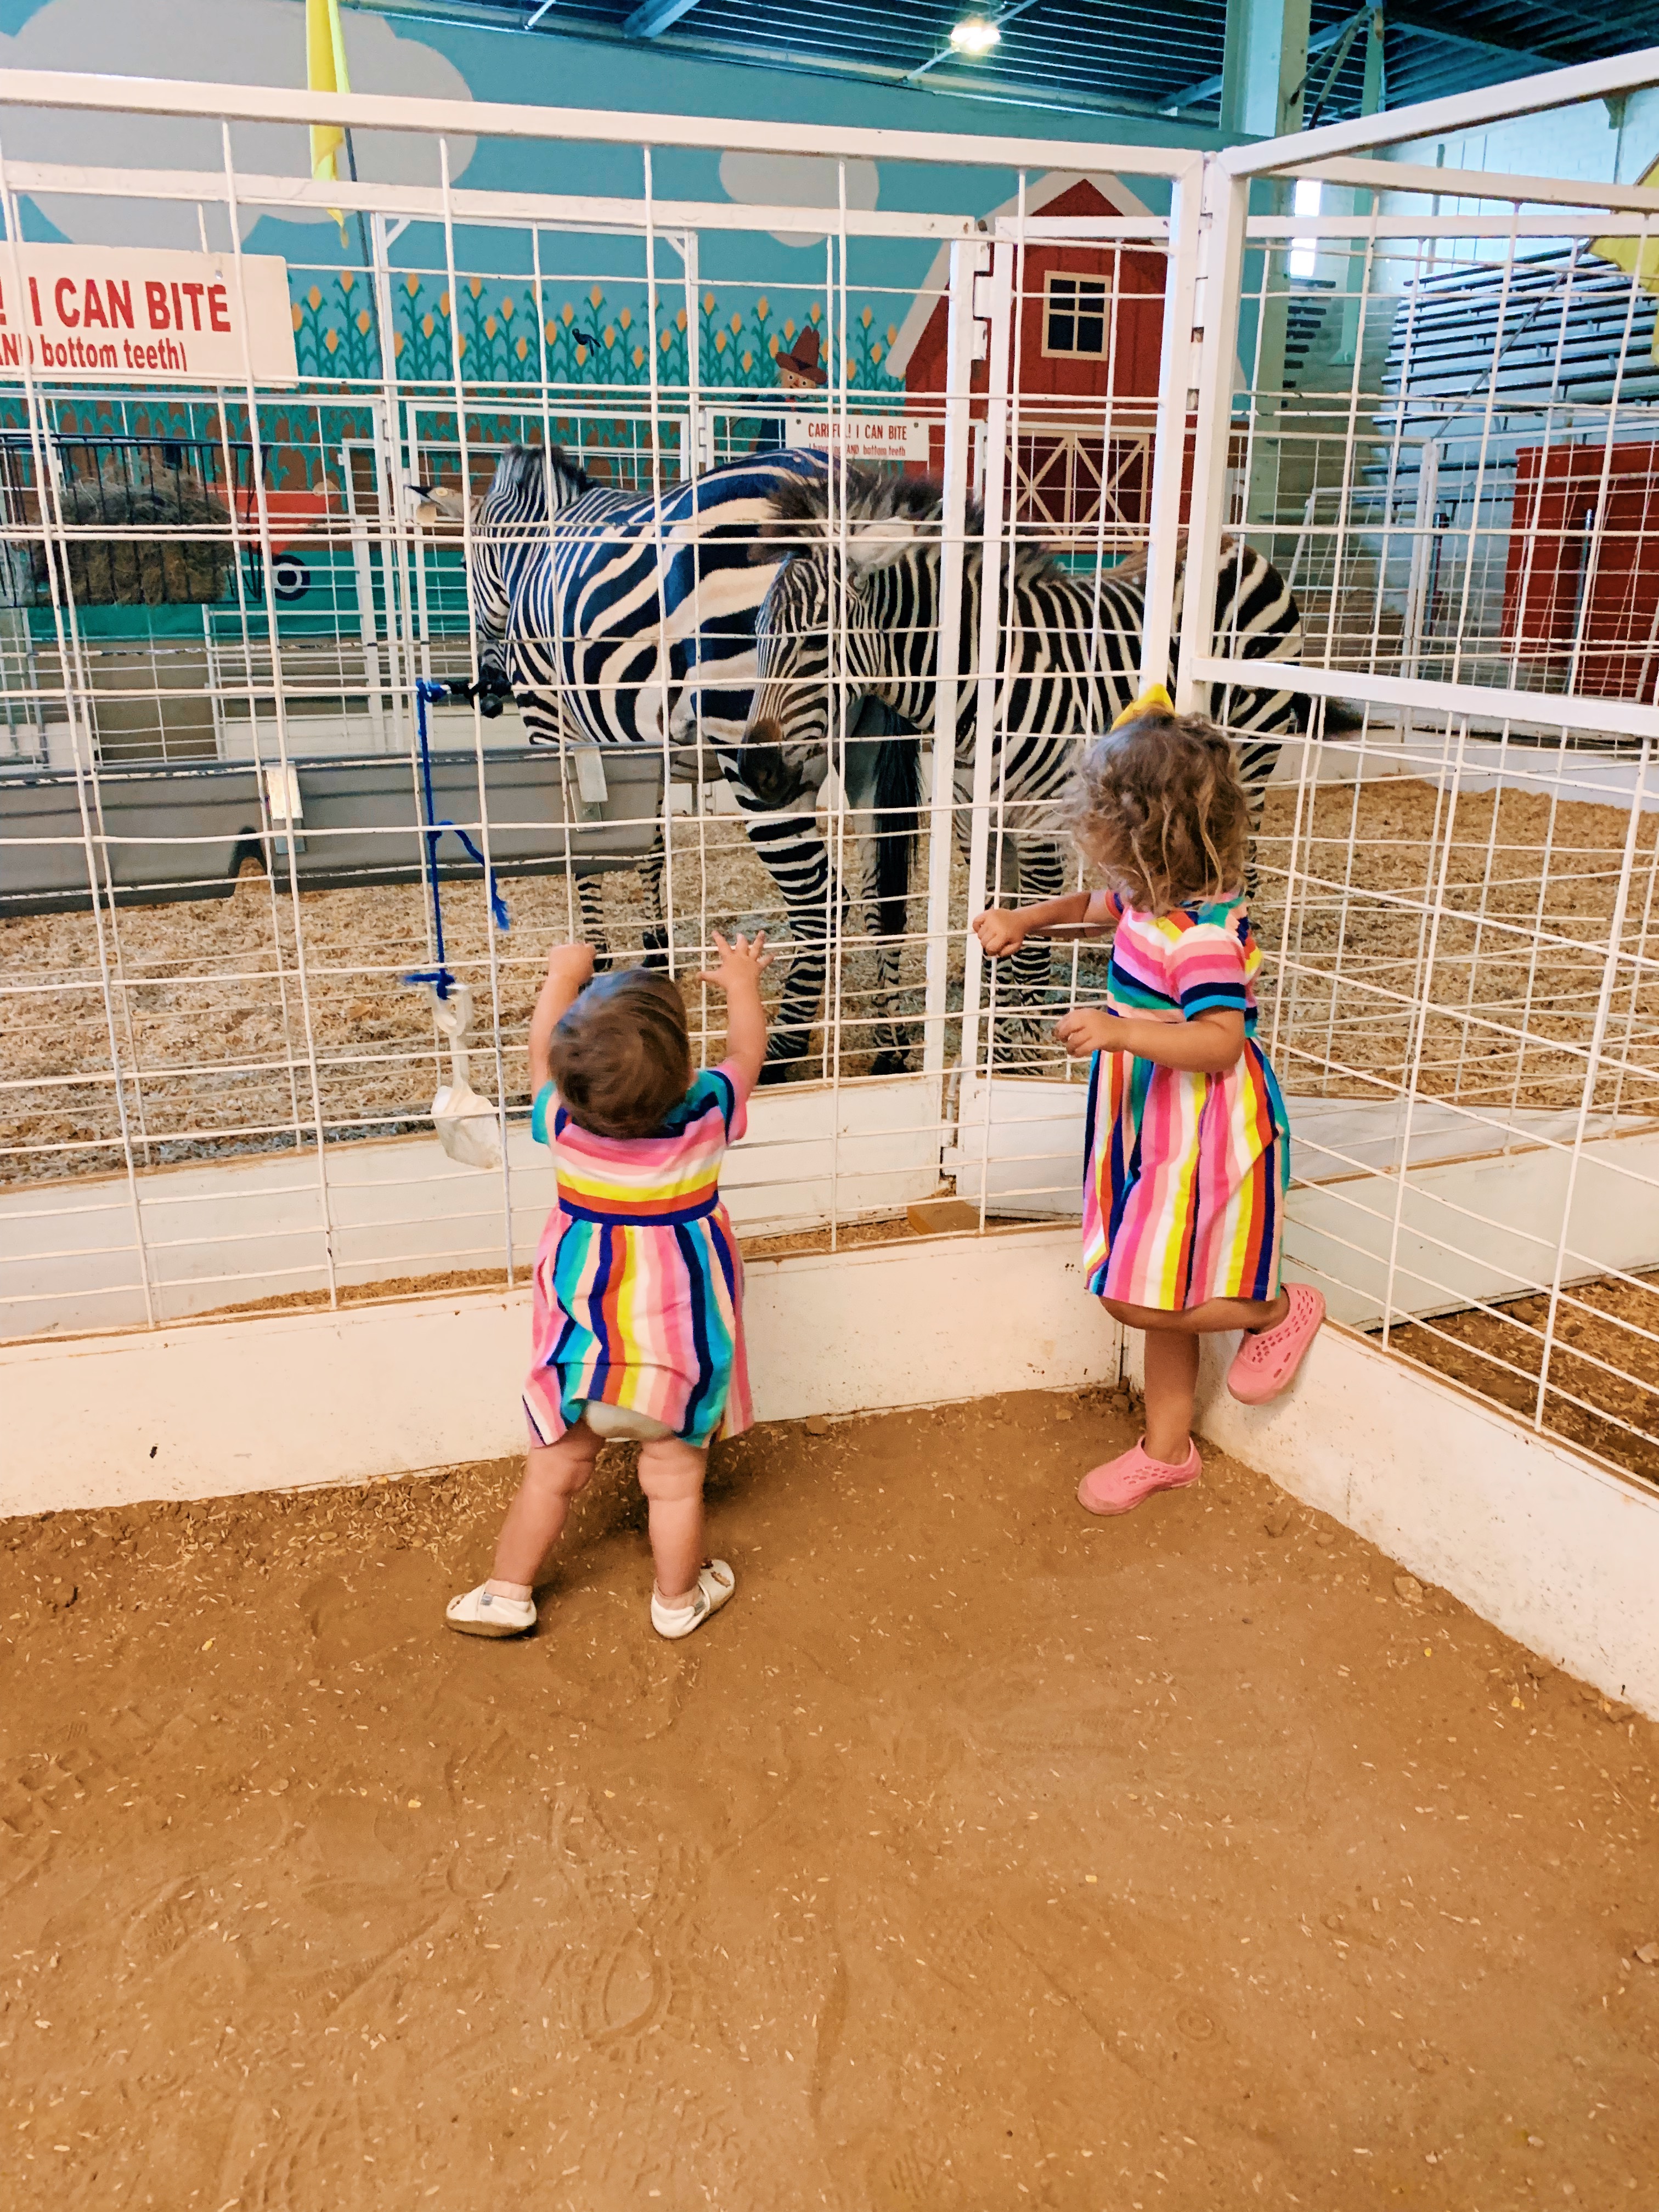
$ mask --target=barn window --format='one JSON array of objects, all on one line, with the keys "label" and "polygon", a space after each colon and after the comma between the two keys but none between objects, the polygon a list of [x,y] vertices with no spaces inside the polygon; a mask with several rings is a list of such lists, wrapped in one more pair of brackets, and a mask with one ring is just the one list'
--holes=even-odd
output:
[{"label": "barn window", "polygon": [[1053,271],[1046,276],[1044,307],[1044,354],[1048,355],[1102,359],[1106,352],[1107,284],[1105,278]]}]

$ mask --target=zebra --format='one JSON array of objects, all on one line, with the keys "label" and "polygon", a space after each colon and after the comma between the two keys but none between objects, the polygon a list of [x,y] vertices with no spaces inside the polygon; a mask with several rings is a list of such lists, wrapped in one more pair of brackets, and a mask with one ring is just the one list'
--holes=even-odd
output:
[{"label": "zebra", "polygon": [[[749,839],[783,897],[793,951],[780,1010],[770,1032],[763,1080],[777,1081],[803,1065],[827,969],[831,860],[817,823],[809,763],[794,781],[793,808],[777,808],[746,777],[746,734],[756,678],[754,619],[770,579],[770,565],[757,562],[757,533],[780,499],[801,493],[827,471],[827,457],[811,449],[773,453],[713,470],[655,498],[602,487],[561,449],[513,447],[501,455],[491,486],[473,506],[470,590],[478,645],[477,697],[482,712],[499,714],[508,695],[516,699],[532,744],[556,745],[562,740],[665,747],[702,781],[709,753],[734,795]],[[661,893],[665,853],[660,841],[640,867],[656,923],[645,933],[648,951],[665,946]],[[892,897],[897,850],[879,847],[866,859],[875,893]],[[584,878],[580,890],[585,930],[602,945],[597,887]],[[908,764],[896,755],[884,769],[904,781]]]},{"label": "zebra", "polygon": [[[944,493],[934,479],[886,477],[849,467],[836,497],[825,478],[780,486],[756,558],[773,562],[781,545],[789,556],[771,571],[756,632],[759,676],[744,758],[747,782],[774,806],[788,805],[828,741],[832,635],[847,690],[882,705],[905,731],[884,741],[915,759],[935,715]],[[991,856],[990,880],[1028,902],[1059,895],[1066,875],[1063,848],[1038,827],[1073,774],[1078,742],[1105,729],[1138,693],[1146,562],[1144,555],[1091,577],[1069,573],[1049,551],[1025,545],[1001,573],[992,782],[1006,821]],[[1218,585],[1217,630],[1238,656],[1292,659],[1301,647],[1301,614],[1284,578],[1256,550],[1237,539],[1224,546]],[[1255,823],[1284,737],[1306,729],[1306,702],[1270,684],[1230,691],[1221,709],[1230,727],[1244,734],[1237,757]],[[983,515],[971,501],[967,516],[959,661],[964,689],[977,678],[983,565]],[[1038,1004],[1048,986],[1048,947],[1035,940],[1010,963],[1005,1006]],[[975,717],[970,710],[959,723],[955,763],[957,832],[964,836],[975,762]],[[896,992],[896,956],[887,952],[881,975],[885,993]],[[903,931],[890,899],[884,927],[894,939]],[[845,593],[839,592],[836,550],[846,544]],[[883,1064],[904,1065],[902,1042]],[[884,784],[893,786],[893,772],[877,763]],[[835,602],[844,596],[845,628]]]}]

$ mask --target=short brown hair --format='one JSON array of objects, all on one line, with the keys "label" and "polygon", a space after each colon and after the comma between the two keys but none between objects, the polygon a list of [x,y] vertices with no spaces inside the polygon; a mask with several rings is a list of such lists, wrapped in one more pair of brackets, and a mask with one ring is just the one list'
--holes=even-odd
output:
[{"label": "short brown hair", "polygon": [[1085,756],[1064,802],[1067,826],[1086,855],[1103,868],[1133,906],[1154,914],[1243,890],[1249,834],[1249,807],[1228,738],[1206,717],[1150,712],[1096,741]]},{"label": "short brown hair", "polygon": [[678,984],[664,975],[642,969],[607,973],[591,981],[556,1024],[550,1044],[550,1071],[561,1102],[577,1125],[599,1135],[626,1139],[651,1136],[690,1087],[692,1069],[686,1009]]}]

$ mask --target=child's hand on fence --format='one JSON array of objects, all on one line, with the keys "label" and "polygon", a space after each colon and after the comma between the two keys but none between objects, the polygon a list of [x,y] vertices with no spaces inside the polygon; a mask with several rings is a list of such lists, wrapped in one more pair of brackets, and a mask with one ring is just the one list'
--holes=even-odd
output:
[{"label": "child's hand on fence", "polygon": [[1074,1008],[1063,1016],[1056,1024],[1056,1036],[1070,1056],[1079,1057],[1100,1050],[1112,1051],[1123,1048],[1125,1042],[1121,1018],[1100,1009]]},{"label": "child's hand on fence", "polygon": [[717,967],[701,972],[697,981],[730,994],[733,988],[750,989],[758,998],[761,972],[770,963],[773,955],[765,949],[765,932],[757,932],[752,945],[739,933],[730,943],[718,932],[712,933],[713,942],[721,957]]},{"label": "child's hand on fence", "polygon": [[548,981],[565,986],[578,994],[591,981],[593,974],[593,955],[592,947],[585,944],[570,942],[555,944],[550,950],[546,970]]},{"label": "child's hand on fence", "polygon": [[1024,941],[1024,931],[1018,915],[1011,910],[990,908],[975,918],[973,926],[987,957],[994,959],[1018,949]]}]

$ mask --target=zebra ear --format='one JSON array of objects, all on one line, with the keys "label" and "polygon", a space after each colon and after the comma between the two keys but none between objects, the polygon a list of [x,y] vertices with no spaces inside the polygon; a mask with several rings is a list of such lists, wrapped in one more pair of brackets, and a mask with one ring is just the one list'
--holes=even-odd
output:
[{"label": "zebra ear", "polygon": [[915,517],[900,514],[873,516],[849,524],[847,538],[848,563],[854,574],[861,578],[875,569],[897,563],[918,543],[921,534]]},{"label": "zebra ear", "polygon": [[423,526],[429,526],[435,521],[465,523],[469,505],[459,488],[447,486],[422,487],[412,487],[417,495],[416,520]]}]

